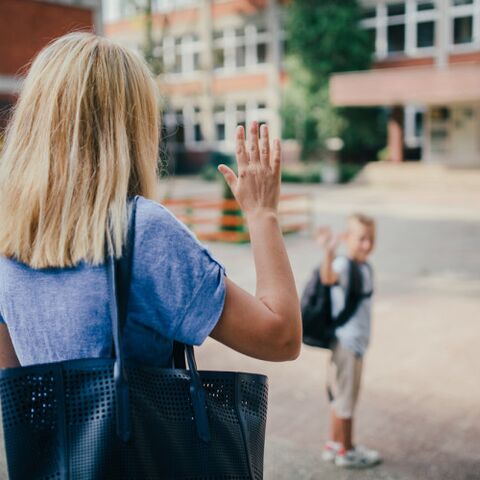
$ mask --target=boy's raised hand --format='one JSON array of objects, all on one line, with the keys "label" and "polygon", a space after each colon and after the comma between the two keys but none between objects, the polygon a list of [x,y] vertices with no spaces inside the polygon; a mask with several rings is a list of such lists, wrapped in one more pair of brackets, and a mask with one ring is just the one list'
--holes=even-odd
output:
[{"label": "boy's raised hand", "polygon": [[221,164],[218,168],[224,177],[241,208],[247,216],[268,212],[277,213],[280,191],[280,180],[281,148],[279,139],[274,141],[272,154],[270,150],[268,127],[263,124],[260,130],[260,146],[258,140],[258,122],[252,122],[249,131],[249,144],[247,149],[244,130],[242,126],[237,127],[236,136],[236,157],[238,168],[238,176],[228,166]]},{"label": "boy's raised hand", "polygon": [[324,251],[331,252],[335,252],[340,242],[341,236],[333,233],[330,227],[326,226],[322,226],[317,229],[316,235],[316,239],[317,243],[321,246]]}]

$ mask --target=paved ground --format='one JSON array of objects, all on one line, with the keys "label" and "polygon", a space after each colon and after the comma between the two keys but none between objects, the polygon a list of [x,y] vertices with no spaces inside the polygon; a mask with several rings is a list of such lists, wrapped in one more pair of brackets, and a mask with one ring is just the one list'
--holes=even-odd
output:
[{"label": "paved ground", "polygon": [[[378,247],[373,258],[377,281],[372,348],[368,354],[357,423],[358,441],[380,450],[385,458],[384,464],[370,471],[346,472],[321,462],[319,452],[327,431],[327,404],[323,389],[327,357],[324,352],[306,347],[297,361],[286,364],[271,364],[249,359],[210,340],[198,353],[198,360],[201,367],[265,372],[270,378],[270,400],[265,475],[267,479],[404,480],[480,480],[480,363],[478,346],[480,339],[480,195],[470,173],[452,174],[453,178],[441,178],[424,188],[415,181],[329,188],[286,186],[285,190],[313,193],[315,223],[341,227],[348,211],[360,210],[374,214],[378,221]],[[211,250],[227,267],[230,276],[250,291],[254,291],[254,272],[249,246],[210,244]],[[306,282],[312,266],[320,260],[320,253],[308,234],[288,236],[287,243],[299,290]],[[182,181],[176,184],[174,192],[205,192],[213,187]]]},{"label": "paved ground", "polygon": [[[480,188],[479,172],[452,173],[432,181],[429,172],[410,178],[406,169],[399,178],[388,173],[384,179],[373,178],[374,185],[357,184],[344,187],[286,186],[285,191],[312,193],[314,222],[341,228],[346,214],[353,210],[361,210],[375,215],[378,221],[378,247],[373,258],[377,281],[372,349],[368,353],[357,423],[358,441],[380,450],[385,458],[384,464],[372,470],[361,472],[347,472],[321,462],[319,452],[327,431],[327,404],[323,388],[327,358],[326,353],[306,347],[297,361],[284,364],[271,364],[250,359],[227,349],[212,340],[197,352],[199,367],[207,369],[231,369],[266,373],[270,380],[270,395],[265,478],[279,480],[314,479],[331,480],[480,480],[480,361],[479,357],[480,325]],[[230,277],[250,291],[254,290],[253,263],[248,245],[210,244],[211,251],[226,265]],[[307,233],[287,237],[287,244],[299,290],[303,287],[313,266],[320,261],[320,253]],[[185,194],[215,194],[219,187],[190,179],[172,180],[166,186],[175,197]]]}]

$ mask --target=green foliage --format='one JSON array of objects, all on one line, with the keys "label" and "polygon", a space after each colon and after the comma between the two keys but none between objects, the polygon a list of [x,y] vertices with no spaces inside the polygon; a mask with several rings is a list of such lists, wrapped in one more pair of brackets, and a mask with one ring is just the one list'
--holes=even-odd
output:
[{"label": "green foliage", "polygon": [[230,166],[234,165],[234,158],[231,154],[227,154],[219,151],[214,151],[210,153],[210,155],[209,164],[214,166],[216,167],[221,164],[226,164],[224,165]]},{"label": "green foliage", "polygon": [[321,174],[317,166],[316,170],[311,168],[309,169],[299,170],[292,171],[294,170],[283,169],[281,175],[282,182],[287,183],[319,183],[322,181]]},{"label": "green foliage", "polygon": [[293,0],[289,6],[287,22],[288,44],[293,54],[298,55],[304,65],[312,74],[314,81],[312,85],[313,90],[326,83],[330,74],[337,72],[368,69],[371,63],[372,46],[368,33],[359,27],[361,15],[360,7],[357,0],[321,0]]},{"label": "green foliage", "polygon": [[217,181],[221,180],[222,175],[218,171],[216,167],[210,164],[207,164],[201,169],[200,174],[203,180],[208,181]]},{"label": "green foliage", "polygon": [[220,164],[224,164],[235,170],[235,163],[233,155],[224,153],[219,151],[211,151],[208,163],[201,169],[200,174],[204,180],[209,181],[223,180],[223,175],[219,172],[217,168]]},{"label": "green foliage", "polygon": [[338,114],[336,109],[329,103],[329,94],[327,85],[320,86],[316,91],[311,91],[310,87],[314,81],[310,72],[301,63],[298,58],[292,56],[287,61],[287,68],[292,74],[292,80],[286,88],[281,111],[283,120],[283,139],[296,139],[300,141],[303,147],[302,156],[305,160],[315,154],[327,138],[341,135],[344,128],[344,119]]},{"label": "green foliage", "polygon": [[378,150],[384,143],[385,128],[380,108],[336,108],[329,101],[329,78],[332,73],[366,69],[370,67],[374,48],[367,32],[359,26],[360,16],[360,7],[357,0],[292,0],[288,8],[287,27],[289,54],[286,64],[290,80],[289,85],[286,90],[282,108],[284,138],[295,138],[302,143],[302,158],[310,158],[323,148],[327,138],[338,136],[342,137],[345,143],[344,151],[347,157],[363,150]]},{"label": "green foliage", "polygon": [[363,168],[362,167],[356,164],[343,164],[343,163],[339,165],[339,182],[342,183],[347,183],[353,180],[361,170]]},{"label": "green foliage", "polygon": [[387,146],[386,146],[378,152],[377,156],[377,160],[380,161],[387,161],[389,158],[389,150]]},{"label": "green foliage", "polygon": [[384,147],[386,140],[386,127],[387,123],[384,110],[378,107],[363,107],[361,108],[347,108],[337,109],[345,122],[345,127],[342,133],[342,137],[345,143],[343,155],[348,158],[356,155],[357,152],[365,151],[370,153],[371,157],[367,160],[372,160],[376,158],[379,150]]}]

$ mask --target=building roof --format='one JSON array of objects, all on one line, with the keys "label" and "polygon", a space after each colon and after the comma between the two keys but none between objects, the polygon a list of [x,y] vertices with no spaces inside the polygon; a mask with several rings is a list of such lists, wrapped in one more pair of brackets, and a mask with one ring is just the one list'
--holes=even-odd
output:
[{"label": "building roof", "polygon": [[480,100],[480,64],[469,64],[467,65],[451,65],[445,68],[429,67],[414,67],[381,69],[357,72],[334,74],[330,80],[330,97],[333,104],[337,106],[374,106],[383,105],[387,106],[409,104],[444,104]]}]

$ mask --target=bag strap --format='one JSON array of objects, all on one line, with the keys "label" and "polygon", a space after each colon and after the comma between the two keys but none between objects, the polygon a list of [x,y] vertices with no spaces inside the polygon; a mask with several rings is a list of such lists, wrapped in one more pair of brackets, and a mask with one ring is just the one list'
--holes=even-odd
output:
[{"label": "bag strap", "polygon": [[131,437],[130,410],[127,373],[124,365],[124,355],[122,341],[122,333],[126,322],[131,273],[131,262],[134,245],[134,236],[137,196],[131,201],[127,203],[127,235],[123,253],[121,259],[115,259],[109,238],[108,258],[107,265],[111,307],[110,309],[113,341],[114,347],[114,379],[116,399],[116,428],[118,437],[125,442]]},{"label": "bag strap", "polygon": [[[112,302],[111,315],[115,352],[114,374],[117,405],[117,434],[123,441],[127,441],[131,436],[130,421],[130,412],[127,371],[124,367],[124,360],[122,340],[122,333],[127,320],[129,295],[132,275],[135,234],[136,211],[138,197],[136,195],[128,204],[128,227],[125,246],[122,257],[114,262],[112,255],[109,257],[111,288],[112,294],[111,298],[116,299],[116,302]],[[176,368],[186,368],[185,355],[188,363],[190,378],[190,393],[198,435],[200,439],[206,442],[210,441],[210,435],[209,424],[206,409],[206,400],[202,382],[197,369],[193,347],[189,345],[185,345],[174,341],[173,354]]]},{"label": "bag strap", "polygon": [[360,270],[353,260],[348,259],[349,270],[347,287],[345,295],[345,307],[334,319],[335,328],[345,325],[355,313],[362,299],[362,295],[363,283]]}]

